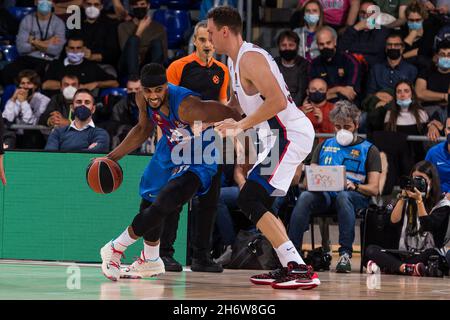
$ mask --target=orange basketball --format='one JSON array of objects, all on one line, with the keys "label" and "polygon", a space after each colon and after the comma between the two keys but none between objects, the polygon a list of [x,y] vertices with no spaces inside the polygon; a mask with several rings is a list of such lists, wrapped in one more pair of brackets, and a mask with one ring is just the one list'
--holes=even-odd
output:
[{"label": "orange basketball", "polygon": [[98,193],[107,194],[112,192],[116,190],[121,184],[123,180],[123,172],[121,167],[118,163],[113,160],[103,157],[94,159],[90,162],[86,170],[86,179],[89,186],[94,192]]}]

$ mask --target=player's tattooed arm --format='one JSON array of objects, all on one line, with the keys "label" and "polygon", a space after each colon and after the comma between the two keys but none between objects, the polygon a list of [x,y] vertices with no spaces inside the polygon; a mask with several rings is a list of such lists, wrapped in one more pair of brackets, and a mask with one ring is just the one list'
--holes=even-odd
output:
[{"label": "player's tattooed arm", "polygon": [[133,127],[119,146],[118,146],[106,156],[116,161],[119,160],[126,155],[140,147],[150,135],[154,127],[153,122],[149,120],[147,115],[146,104],[141,91],[136,93],[136,103],[138,107],[139,111],[139,116],[138,123]]},{"label": "player's tattooed arm", "polygon": [[193,125],[195,121],[201,121],[205,123],[212,123],[224,120],[225,119],[232,118],[238,121],[241,119],[241,115],[236,110],[216,101],[210,100],[203,101],[197,97],[193,96],[189,96],[184,99],[180,105],[179,110],[179,115],[181,120],[190,124]]}]

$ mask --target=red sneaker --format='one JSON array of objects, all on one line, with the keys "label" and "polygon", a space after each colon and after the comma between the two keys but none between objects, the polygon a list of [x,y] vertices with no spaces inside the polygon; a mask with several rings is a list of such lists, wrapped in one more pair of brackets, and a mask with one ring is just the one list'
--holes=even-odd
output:
[{"label": "red sneaker", "polygon": [[284,267],[285,268],[280,268],[266,273],[255,275],[250,278],[250,280],[253,284],[260,285],[269,285],[273,282],[283,277],[287,274],[288,270],[288,268]]},{"label": "red sneaker", "polygon": [[420,262],[421,263],[413,264],[407,264],[406,263],[404,272],[406,275],[417,276],[421,277],[425,276],[425,271],[426,269],[424,264]]},{"label": "red sneaker", "polygon": [[295,262],[288,262],[288,270],[284,277],[279,278],[271,283],[271,286],[276,289],[298,289],[307,290],[312,289],[320,285],[320,281],[317,274],[313,272],[312,266],[303,265],[299,265]]}]

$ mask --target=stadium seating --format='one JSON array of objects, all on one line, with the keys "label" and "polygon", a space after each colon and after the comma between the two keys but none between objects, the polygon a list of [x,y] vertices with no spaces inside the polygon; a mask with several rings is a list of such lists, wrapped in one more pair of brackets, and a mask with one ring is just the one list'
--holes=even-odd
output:
[{"label": "stadium seating", "polygon": [[3,112],[5,106],[7,101],[12,97],[16,89],[16,86],[14,85],[8,85],[4,87],[2,97],[1,95],[0,107],[0,111]]},{"label": "stadium seating", "polygon": [[3,58],[1,59],[8,62],[10,62],[9,63],[14,61],[18,58],[19,54],[17,50],[16,46],[12,45],[4,45],[0,46],[0,51]]},{"label": "stadium seating", "polygon": [[8,10],[11,15],[17,20],[20,21],[27,15],[31,13],[36,11],[36,8],[34,7],[9,7]]},{"label": "stadium seating", "polygon": [[125,97],[127,94],[126,88],[105,88],[100,91],[100,98],[102,98],[108,95],[121,96]]},{"label": "stadium seating", "polygon": [[168,45],[169,49],[179,49],[184,41],[184,37],[185,33],[191,29],[191,20],[189,11],[175,10],[167,10],[159,9],[154,12],[153,19],[166,27],[168,38]]}]

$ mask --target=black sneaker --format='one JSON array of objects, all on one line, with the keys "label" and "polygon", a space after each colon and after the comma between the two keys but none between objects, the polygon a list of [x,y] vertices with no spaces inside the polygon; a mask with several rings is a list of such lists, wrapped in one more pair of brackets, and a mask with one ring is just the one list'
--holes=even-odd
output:
[{"label": "black sneaker", "polygon": [[168,256],[162,256],[161,258],[164,264],[165,268],[166,271],[173,272],[181,272],[183,269],[182,265],[173,258],[174,257]]},{"label": "black sneaker", "polygon": [[191,270],[195,272],[204,272],[219,273],[223,272],[223,268],[222,265],[215,263],[211,258],[203,259],[197,259],[193,258],[192,261],[191,266]]}]

